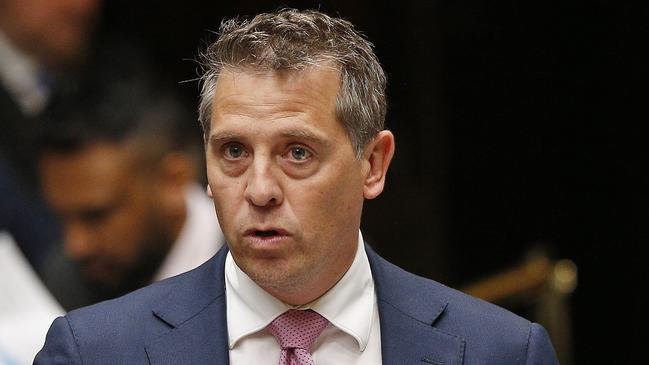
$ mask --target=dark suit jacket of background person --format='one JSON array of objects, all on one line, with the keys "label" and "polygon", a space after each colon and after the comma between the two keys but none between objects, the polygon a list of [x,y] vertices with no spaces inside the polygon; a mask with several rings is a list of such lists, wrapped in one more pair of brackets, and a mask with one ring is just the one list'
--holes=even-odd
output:
[{"label": "dark suit jacket of background person", "polygon": [[40,272],[47,256],[59,242],[61,233],[58,225],[53,215],[39,194],[35,161],[37,152],[38,130],[36,120],[23,115],[17,104],[0,83],[0,230],[9,232],[28,261],[36,271]]},{"label": "dark suit jacket of background person", "polygon": [[[73,311],[55,320],[48,333],[45,345],[36,357],[34,365],[67,364],[229,364],[224,275],[224,266],[227,250],[225,246],[213,258],[194,270],[151,285],[123,297]],[[542,327],[486,302],[473,298],[433,281],[410,274],[384,260],[367,246],[367,251],[376,288],[381,326],[381,347],[383,364],[506,365],[522,364],[533,365],[558,364],[553,348],[545,331]]]},{"label": "dark suit jacket of background person", "polygon": [[28,184],[31,188],[35,188],[37,183],[35,162],[36,154],[36,149],[38,134],[37,130],[38,122],[34,117],[28,117],[23,114],[18,105],[0,82],[0,125],[1,129],[0,138],[0,155],[12,166],[22,183]]}]

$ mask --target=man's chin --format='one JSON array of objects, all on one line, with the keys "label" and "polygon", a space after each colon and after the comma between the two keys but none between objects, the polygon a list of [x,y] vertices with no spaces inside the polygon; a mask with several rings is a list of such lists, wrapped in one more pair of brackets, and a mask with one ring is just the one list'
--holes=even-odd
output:
[{"label": "man's chin", "polygon": [[99,265],[82,265],[80,269],[81,276],[86,285],[94,289],[97,289],[103,291],[112,291],[118,288],[122,280],[121,275],[117,274],[113,271]]},{"label": "man's chin", "polygon": [[283,265],[279,263],[267,263],[267,265],[257,263],[254,267],[242,269],[256,284],[268,291],[273,292],[277,292],[292,291],[303,286],[307,280],[308,275],[298,268],[294,267],[283,267]]},{"label": "man's chin", "polygon": [[112,280],[108,280],[102,277],[97,277],[89,275],[84,275],[83,278],[85,284],[92,288],[99,289],[103,291],[106,290],[110,290],[115,288],[119,285]]}]

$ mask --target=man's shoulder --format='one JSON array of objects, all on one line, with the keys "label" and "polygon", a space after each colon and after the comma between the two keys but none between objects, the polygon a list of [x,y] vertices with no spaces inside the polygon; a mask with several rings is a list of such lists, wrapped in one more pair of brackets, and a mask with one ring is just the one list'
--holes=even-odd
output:
[{"label": "man's shoulder", "polygon": [[188,272],[147,286],[120,297],[77,309],[70,312],[65,316],[75,337],[89,339],[95,338],[99,341],[111,340],[111,333],[119,334],[119,338],[129,337],[134,339],[143,338],[143,331],[150,326],[148,322],[155,323],[153,312],[157,306],[167,301],[170,295],[184,286],[188,281],[192,280],[192,273]]},{"label": "man's shoulder", "polygon": [[164,313],[171,313],[182,311],[182,307],[193,308],[201,306],[212,301],[222,293],[221,280],[218,275],[218,267],[225,252],[221,252],[214,257],[195,269],[167,279],[154,283],[118,298],[105,301],[71,311],[65,316],[75,337],[88,339],[111,340],[111,335],[118,335],[112,338],[122,340],[146,338],[145,333],[157,332],[167,330],[173,325],[164,317]]},{"label": "man's shoulder", "polygon": [[170,329],[165,322],[154,320],[153,309],[156,303],[163,302],[184,279],[180,276],[143,288],[121,297],[74,310],[62,317],[57,318],[49,329],[44,347],[37,355],[34,364],[45,364],[58,363],[56,359],[66,358],[66,363],[74,364],[89,363],[101,363],[144,362],[146,358],[144,350],[147,340],[153,334],[162,334]]},{"label": "man's shoulder", "polygon": [[62,356],[69,360],[77,359],[79,363],[146,363],[148,356],[152,356],[148,351],[150,345],[156,355],[165,352],[167,344],[159,341],[184,334],[173,329],[183,326],[191,331],[201,327],[202,323],[212,321],[213,328],[222,328],[218,325],[225,310],[223,272],[223,266],[227,250],[223,249],[207,262],[195,269],[171,278],[163,280],[116,299],[106,301],[72,311],[65,316],[57,319],[51,327],[44,346],[36,359],[35,364],[48,364]]},{"label": "man's shoulder", "polygon": [[[408,272],[372,253],[370,256],[380,310],[392,317],[410,321],[413,325],[424,325],[433,330],[452,338],[464,348],[466,359],[490,359],[496,362],[509,363],[510,359],[525,359],[530,346],[530,341],[547,341],[547,335],[542,327],[507,310],[444,285],[440,283]],[[393,319],[382,318],[382,333],[384,324]]]},{"label": "man's shoulder", "polygon": [[438,320],[437,325],[442,325],[447,322],[466,323],[470,323],[475,327],[485,327],[489,328],[497,323],[499,328],[506,329],[502,326],[509,326],[509,330],[519,329],[525,331],[529,329],[530,321],[515,314],[510,311],[496,305],[477,298],[428,278],[421,277],[396,267],[401,271],[403,276],[399,279],[400,287],[404,290],[408,290],[417,297],[416,293],[430,293],[427,295],[419,294],[424,299],[423,303],[430,303],[430,301],[424,298],[434,295],[437,301],[445,304],[444,311]]},{"label": "man's shoulder", "polygon": [[157,303],[163,302],[166,297],[170,295],[177,286],[182,286],[182,283],[187,280],[188,272],[183,274],[154,283],[117,298],[111,299],[70,311],[66,316],[71,319],[86,317],[92,320],[99,320],[110,317],[111,321],[115,319],[114,314],[136,313],[140,314],[145,311],[150,312],[152,308]]}]

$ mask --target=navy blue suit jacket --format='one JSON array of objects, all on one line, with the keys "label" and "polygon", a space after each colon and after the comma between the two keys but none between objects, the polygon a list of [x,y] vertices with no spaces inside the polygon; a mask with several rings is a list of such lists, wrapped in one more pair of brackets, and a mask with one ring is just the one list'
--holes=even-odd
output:
[{"label": "navy blue suit jacket", "polygon": [[[36,357],[34,364],[229,364],[224,275],[224,265],[227,249],[223,248],[217,255],[195,270],[157,283],[120,298],[77,310],[55,320],[48,333],[45,345]],[[381,258],[368,247],[367,251],[375,284],[379,308],[383,364],[405,364],[472,365],[483,364],[504,365],[525,364],[529,365],[558,364],[553,348],[545,331],[542,327],[486,302],[473,298],[435,282],[406,272]]]}]

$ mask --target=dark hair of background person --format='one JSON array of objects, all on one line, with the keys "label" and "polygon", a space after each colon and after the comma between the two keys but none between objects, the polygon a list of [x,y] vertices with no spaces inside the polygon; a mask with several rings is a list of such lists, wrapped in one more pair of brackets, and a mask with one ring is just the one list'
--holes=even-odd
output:
[{"label": "dark hair of background person", "polygon": [[192,108],[179,97],[171,85],[160,80],[152,70],[152,61],[137,45],[128,43],[124,44],[115,41],[99,48],[88,63],[88,67],[81,73],[81,82],[77,87],[59,96],[55,105],[50,109],[39,139],[41,152],[54,151],[62,153],[78,151],[86,145],[100,142],[121,143],[131,139],[140,139],[150,153],[142,158],[156,158],[164,151],[178,149],[194,153],[199,159],[201,154],[200,135]]}]

